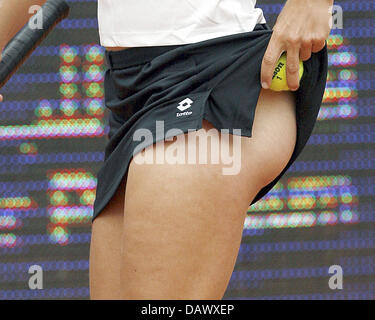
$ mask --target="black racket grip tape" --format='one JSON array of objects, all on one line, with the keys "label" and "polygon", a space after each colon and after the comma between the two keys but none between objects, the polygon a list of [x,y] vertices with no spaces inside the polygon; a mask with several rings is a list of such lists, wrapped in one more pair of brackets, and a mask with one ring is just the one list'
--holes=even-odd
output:
[{"label": "black racket grip tape", "polygon": [[2,52],[2,59],[0,63],[0,88],[3,86],[31,54],[34,50],[47,36],[57,24],[68,16],[70,8],[68,4],[63,0],[48,0],[41,8],[42,12],[41,16],[42,20],[42,29],[30,28],[29,22],[12,38]]}]

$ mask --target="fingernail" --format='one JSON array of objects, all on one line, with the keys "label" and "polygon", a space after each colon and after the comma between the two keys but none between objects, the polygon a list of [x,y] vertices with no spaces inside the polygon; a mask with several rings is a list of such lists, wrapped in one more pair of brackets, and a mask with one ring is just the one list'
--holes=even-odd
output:
[{"label": "fingernail", "polygon": [[261,84],[263,89],[269,89],[269,87],[267,83],[266,82],[262,82]]}]

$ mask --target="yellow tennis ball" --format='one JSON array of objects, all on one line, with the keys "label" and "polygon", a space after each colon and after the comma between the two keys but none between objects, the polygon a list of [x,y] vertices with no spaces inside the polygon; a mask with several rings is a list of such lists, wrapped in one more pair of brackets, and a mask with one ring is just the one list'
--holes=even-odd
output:
[{"label": "yellow tennis ball", "polygon": [[[286,53],[283,53],[279,59],[275,68],[271,84],[270,89],[274,91],[288,91],[290,90],[287,83],[286,68]],[[301,80],[304,70],[303,62],[301,61],[300,60],[299,69],[299,79]]]}]

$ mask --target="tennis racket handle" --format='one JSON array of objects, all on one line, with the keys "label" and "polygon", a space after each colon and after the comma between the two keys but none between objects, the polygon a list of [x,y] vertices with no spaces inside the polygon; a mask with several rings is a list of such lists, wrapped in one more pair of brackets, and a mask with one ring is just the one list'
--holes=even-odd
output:
[{"label": "tennis racket handle", "polygon": [[41,8],[38,12],[42,10],[40,17],[42,20],[41,29],[30,27],[29,22],[8,42],[2,53],[2,59],[0,63],[0,88],[3,86],[31,54],[34,50],[47,36],[57,24],[68,16],[70,8],[68,4],[63,0],[48,0]]}]

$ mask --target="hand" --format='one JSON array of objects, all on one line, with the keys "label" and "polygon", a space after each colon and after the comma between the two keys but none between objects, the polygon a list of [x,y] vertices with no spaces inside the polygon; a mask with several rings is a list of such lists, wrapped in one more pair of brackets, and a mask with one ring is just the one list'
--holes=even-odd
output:
[{"label": "hand", "polygon": [[261,73],[261,84],[264,89],[269,89],[276,64],[279,58],[283,52],[287,51],[287,81],[289,89],[295,92],[299,87],[299,60],[306,61],[311,57],[312,52],[317,52],[323,49],[331,29],[332,11],[333,0],[287,0],[286,4],[278,17],[269,43],[262,62]]}]

